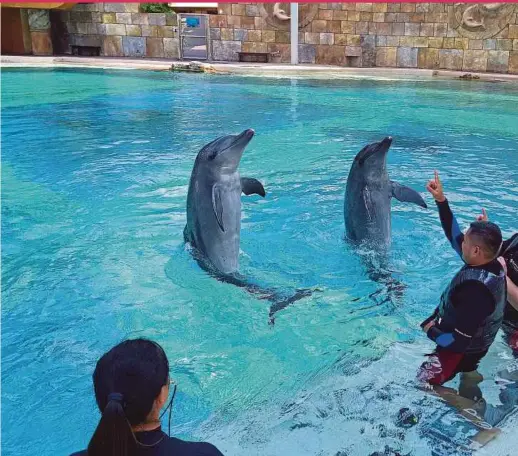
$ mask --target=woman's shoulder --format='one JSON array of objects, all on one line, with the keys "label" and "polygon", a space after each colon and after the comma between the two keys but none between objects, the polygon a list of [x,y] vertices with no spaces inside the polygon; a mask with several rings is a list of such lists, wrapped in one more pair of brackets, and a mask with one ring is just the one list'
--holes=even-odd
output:
[{"label": "woman's shoulder", "polygon": [[207,442],[194,442],[184,441],[180,439],[173,437],[168,437],[164,443],[167,448],[175,451],[174,455],[183,456],[223,456],[223,454],[213,445]]},{"label": "woman's shoulder", "polygon": [[[205,442],[191,442],[172,437],[166,437],[161,444],[156,446],[157,452],[153,452],[149,453],[149,447],[143,448],[146,452],[146,454],[155,454],[159,456],[223,456],[223,454],[212,444]],[[70,456],[87,456],[87,450],[72,453]]]}]

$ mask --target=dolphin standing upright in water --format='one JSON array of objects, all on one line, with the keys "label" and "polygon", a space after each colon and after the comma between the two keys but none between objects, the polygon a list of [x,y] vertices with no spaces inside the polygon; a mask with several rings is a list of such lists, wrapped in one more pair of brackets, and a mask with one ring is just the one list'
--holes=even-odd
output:
[{"label": "dolphin standing upright in water", "polygon": [[[392,137],[386,137],[380,142],[370,144],[364,147],[356,156],[351,167],[347,182],[344,206],[344,212],[346,236],[349,241],[357,246],[366,244],[369,249],[367,252],[360,249],[358,253],[366,266],[368,275],[373,281],[384,284],[387,291],[380,296],[384,299],[376,305],[389,301],[395,305],[393,298],[398,301],[402,298],[405,285],[392,277],[387,254],[391,241],[391,197],[403,202],[410,202],[426,208],[427,206],[421,195],[412,189],[390,180],[387,171],[387,154],[392,142]],[[373,298],[384,290],[379,290],[369,296]]]},{"label": "dolphin standing upright in water", "polygon": [[402,202],[410,202],[426,208],[426,203],[419,193],[410,188],[390,180],[387,171],[387,154],[392,142],[392,137],[386,137],[380,142],[370,144],[364,147],[356,156],[351,167],[348,178],[345,195],[344,212],[346,235],[349,240],[355,242],[367,242],[376,249],[387,249],[391,242],[391,201],[392,197]]},{"label": "dolphin standing upright in water", "polygon": [[243,152],[254,135],[254,130],[248,129],[237,135],[230,135],[221,137],[204,146],[197,155],[191,176],[187,199],[187,222],[184,232],[184,240],[194,248],[194,255],[199,264],[218,279],[246,289],[248,291],[272,302],[270,310],[270,324],[274,322],[273,315],[295,301],[311,294],[311,290],[303,289],[287,296],[272,289],[265,289],[248,281],[238,273],[240,244],[241,212],[241,193],[247,195],[256,194],[265,197],[264,187],[257,179],[240,177],[238,169]]},{"label": "dolphin standing upright in water", "polygon": [[241,193],[265,196],[264,187],[257,179],[241,178],[238,169],[243,152],[254,135],[254,130],[248,129],[237,135],[230,135],[221,137],[204,146],[197,155],[190,180],[187,201],[187,224],[184,230],[184,239],[194,247],[205,267],[214,272],[225,274],[232,274],[238,270],[241,218]]}]

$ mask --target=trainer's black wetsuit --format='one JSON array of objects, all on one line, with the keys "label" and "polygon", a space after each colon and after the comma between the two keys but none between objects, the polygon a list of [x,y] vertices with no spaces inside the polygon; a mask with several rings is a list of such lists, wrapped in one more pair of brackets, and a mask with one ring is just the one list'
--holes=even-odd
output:
[{"label": "trainer's black wetsuit", "polygon": [[[495,299],[487,287],[481,281],[469,280],[456,287],[451,296],[452,303],[456,310],[457,321],[454,332],[442,332],[440,325],[433,325],[426,335],[441,347],[457,352],[464,352],[470,343],[472,337],[480,325],[495,309]],[[441,223],[444,231],[453,248],[462,258],[462,244],[464,237],[450,208],[447,200],[441,203],[437,202]],[[502,268],[499,262],[495,260],[487,264],[470,268],[479,269],[484,269],[496,275],[500,274]],[[433,315],[423,323],[426,324],[437,316],[438,307]]]},{"label": "trainer's black wetsuit", "polygon": [[[508,300],[504,315],[504,321],[502,327],[504,334],[504,339],[509,346],[513,351],[514,357],[518,357],[518,312]],[[503,242],[501,253],[506,262],[507,268],[507,275],[514,284],[518,286],[518,233],[515,233],[511,238]]]},{"label": "trainer's black wetsuit", "polygon": [[[503,274],[502,266],[496,259],[489,263],[476,267],[464,265],[457,275],[464,274],[468,279],[455,281],[455,277],[440,299],[447,300],[448,318],[441,318],[441,306],[437,307],[433,314],[421,324],[422,328],[431,321],[436,319],[436,323],[428,331],[426,335],[438,345],[433,355],[433,359],[423,364],[418,377],[433,384],[441,384],[452,378],[459,372],[467,372],[475,370],[488,349],[491,342],[481,342],[480,328],[494,313],[497,308],[497,302],[495,296],[483,281],[469,279],[488,273],[492,275],[499,276]],[[462,244],[464,237],[446,199],[446,201],[437,204],[443,229],[453,248],[462,258]],[[501,324],[495,320],[496,325]]]},{"label": "trainer's black wetsuit", "polygon": [[[224,456],[216,447],[209,443],[188,442],[172,437],[167,436],[160,428],[154,430],[143,432],[136,432],[135,435],[138,441],[143,445],[139,447],[138,455],[147,456]],[[80,452],[74,453],[70,456],[88,456],[87,449]]]}]

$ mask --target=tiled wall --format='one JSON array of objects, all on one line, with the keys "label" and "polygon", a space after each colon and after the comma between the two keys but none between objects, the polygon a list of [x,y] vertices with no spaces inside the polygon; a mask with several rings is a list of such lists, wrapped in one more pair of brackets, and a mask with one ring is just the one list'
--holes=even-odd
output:
[{"label": "tiled wall", "polygon": [[[333,64],[346,66],[419,68],[518,73],[518,30],[517,5],[507,4],[497,10],[473,9],[466,12],[473,4],[415,3],[322,3],[299,12],[299,59],[301,63]],[[249,3],[219,4],[219,14],[210,16],[210,30],[213,60],[234,61],[238,59],[237,52],[270,52],[272,62],[290,62],[290,42],[289,21],[279,21],[272,13],[273,4]],[[464,27],[463,18],[472,16],[474,20],[486,19],[486,23],[474,28]],[[285,12],[289,15],[289,3],[282,3]]]},{"label": "tiled wall", "polygon": [[177,30],[177,15],[172,13],[139,13],[139,3],[98,3],[96,4],[78,4],[70,11],[61,11],[60,16],[65,25],[68,32],[68,43],[70,47],[79,46],[100,47],[102,56],[125,57],[179,58],[179,43]]}]

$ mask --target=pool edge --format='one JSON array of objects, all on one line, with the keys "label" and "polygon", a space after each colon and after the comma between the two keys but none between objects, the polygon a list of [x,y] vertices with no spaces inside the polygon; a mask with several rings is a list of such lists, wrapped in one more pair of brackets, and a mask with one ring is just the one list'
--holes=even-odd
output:
[{"label": "pool edge", "polygon": [[[263,64],[211,62],[210,67],[216,73],[278,78],[289,77],[333,79],[374,79],[393,79],[432,80],[455,79],[477,80],[489,82],[518,82],[518,74],[494,73],[481,73],[466,71],[440,70],[405,68],[358,68],[335,66],[313,65]],[[163,59],[140,59],[101,57],[51,56],[1,56],[0,64],[1,68],[58,68],[62,67],[77,68],[93,68],[131,70],[169,71],[173,63],[188,65],[190,63]]]}]

